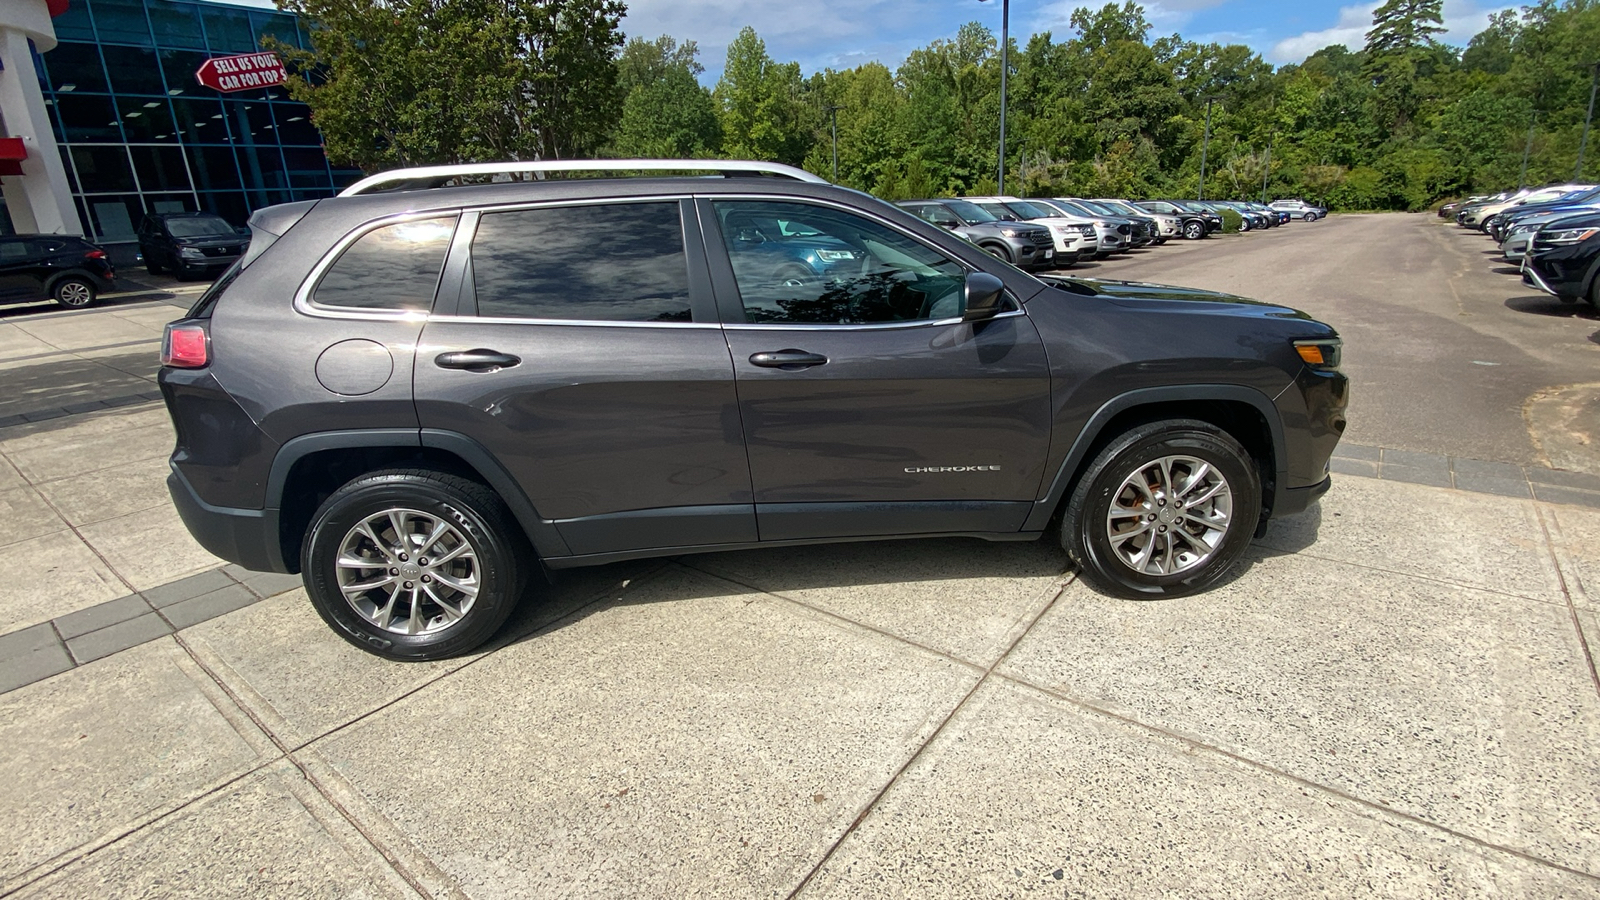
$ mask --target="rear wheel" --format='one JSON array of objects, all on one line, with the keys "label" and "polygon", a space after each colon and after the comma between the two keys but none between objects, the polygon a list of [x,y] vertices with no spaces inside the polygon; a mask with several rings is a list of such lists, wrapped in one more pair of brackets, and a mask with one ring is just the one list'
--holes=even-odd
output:
[{"label": "rear wheel", "polygon": [[1012,262],[1011,255],[1008,249],[1002,245],[990,243],[982,245],[982,249],[994,257],[1003,261],[1010,263]]},{"label": "rear wheel", "polygon": [[78,276],[69,276],[56,282],[52,289],[52,298],[62,306],[75,309],[86,308],[93,304],[96,298],[97,292],[93,284],[86,279]]},{"label": "rear wheel", "polygon": [[511,614],[523,590],[530,548],[501,499],[484,485],[430,470],[386,470],[363,476],[335,491],[315,514],[302,547],[301,562],[307,591],[317,612],[341,637],[374,654],[397,660],[431,660],[467,653],[489,639]]},{"label": "rear wheel", "polygon": [[1086,583],[1101,592],[1130,599],[1159,599],[1183,596],[1205,590],[1223,576],[1249,545],[1261,511],[1261,485],[1255,462],[1236,440],[1212,424],[1196,420],[1167,420],[1138,427],[1116,438],[1091,463],[1070,498],[1061,523],[1061,542]]}]

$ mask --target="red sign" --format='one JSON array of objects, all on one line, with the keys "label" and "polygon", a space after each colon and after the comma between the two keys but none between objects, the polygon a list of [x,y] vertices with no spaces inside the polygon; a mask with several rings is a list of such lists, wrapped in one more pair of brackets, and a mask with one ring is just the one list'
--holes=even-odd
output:
[{"label": "red sign", "polygon": [[288,74],[282,62],[274,52],[255,53],[211,58],[205,61],[196,73],[197,80],[201,85],[223,92],[227,92],[275,86],[287,81]]}]

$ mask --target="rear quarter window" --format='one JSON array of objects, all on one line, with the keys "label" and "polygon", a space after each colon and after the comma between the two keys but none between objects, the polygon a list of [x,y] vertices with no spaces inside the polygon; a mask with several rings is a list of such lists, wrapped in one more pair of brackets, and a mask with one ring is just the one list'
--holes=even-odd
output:
[{"label": "rear quarter window", "polygon": [[454,233],[457,217],[452,215],[390,223],[367,232],[347,247],[321,277],[310,296],[315,306],[350,309],[406,311],[428,311],[433,305],[445,259]]}]

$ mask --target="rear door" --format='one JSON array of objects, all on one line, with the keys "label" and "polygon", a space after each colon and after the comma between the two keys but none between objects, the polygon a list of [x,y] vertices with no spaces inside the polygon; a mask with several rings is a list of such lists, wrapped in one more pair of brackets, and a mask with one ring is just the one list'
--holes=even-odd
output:
[{"label": "rear door", "polygon": [[655,198],[607,202],[556,203],[466,212],[445,275],[460,287],[454,310],[438,309],[425,328],[417,356],[416,401],[422,427],[464,434],[488,449],[521,485],[541,517],[553,523],[572,555],[755,541],[755,518],[730,358],[717,318],[700,242],[685,242],[684,213],[694,214],[687,199]]},{"label": "rear door", "polygon": [[[1020,307],[979,325],[960,322],[967,265],[881,219],[821,202],[707,198],[697,202],[732,357],[762,541],[888,534],[1016,531],[1036,496],[1048,445],[1051,391],[1046,356],[1038,333]],[[797,256],[828,245],[828,267],[809,279],[785,278],[781,262],[786,241]],[[762,233],[762,243],[748,241],[753,229]]]},{"label": "rear door", "polygon": [[15,237],[0,237],[0,301],[17,302],[43,298],[43,282],[39,273],[41,261],[37,258],[38,248],[33,240]]}]

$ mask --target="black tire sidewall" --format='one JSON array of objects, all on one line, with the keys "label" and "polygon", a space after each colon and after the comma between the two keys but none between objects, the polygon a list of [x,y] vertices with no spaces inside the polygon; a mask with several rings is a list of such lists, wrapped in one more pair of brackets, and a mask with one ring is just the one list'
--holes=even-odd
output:
[{"label": "black tire sidewall", "polygon": [[[1143,427],[1112,443],[1095,461],[1079,483],[1061,530],[1063,542],[1087,582],[1104,592],[1132,599],[1162,599],[1200,592],[1223,576],[1250,544],[1261,509],[1260,478],[1253,461],[1236,441],[1206,423],[1187,422]],[[1112,497],[1127,476],[1149,462],[1168,455],[1190,455],[1214,465],[1226,479],[1233,494],[1233,525],[1214,557],[1197,569],[1169,576],[1151,576],[1134,572],[1115,557],[1103,527]]]},{"label": "black tire sidewall", "polygon": [[[519,598],[521,585],[514,542],[493,523],[493,513],[478,509],[472,499],[432,479],[403,475],[378,475],[356,481],[332,495],[313,518],[302,547],[301,568],[307,591],[318,614],[341,636],[365,650],[391,659],[416,660],[444,658],[468,651],[488,640],[509,616]],[[401,505],[447,519],[465,534],[476,554],[480,587],[475,604],[459,624],[434,635],[409,636],[382,631],[358,614],[344,599],[337,583],[333,561],[345,536],[353,526],[367,516]]]}]

